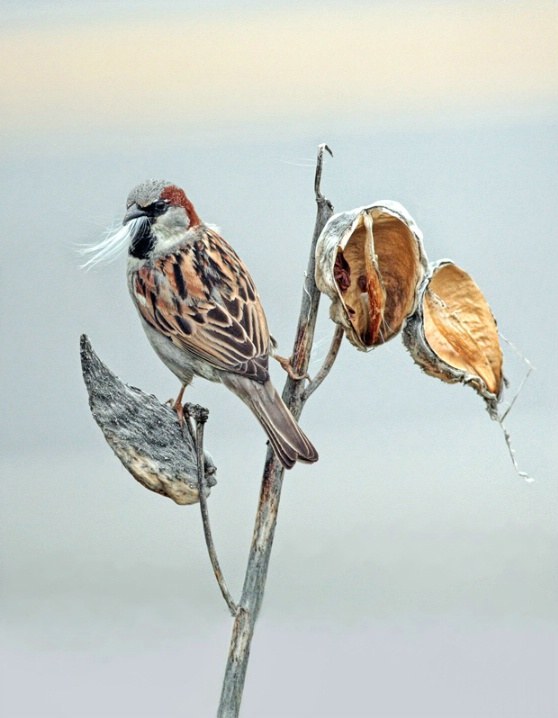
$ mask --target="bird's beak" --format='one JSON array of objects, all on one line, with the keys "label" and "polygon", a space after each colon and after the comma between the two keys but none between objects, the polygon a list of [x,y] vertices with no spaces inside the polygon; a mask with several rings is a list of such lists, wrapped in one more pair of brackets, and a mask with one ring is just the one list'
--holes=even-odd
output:
[{"label": "bird's beak", "polygon": [[130,220],[134,219],[147,216],[147,212],[143,209],[139,207],[136,203],[133,203],[127,210],[123,220],[123,225],[126,225]]}]

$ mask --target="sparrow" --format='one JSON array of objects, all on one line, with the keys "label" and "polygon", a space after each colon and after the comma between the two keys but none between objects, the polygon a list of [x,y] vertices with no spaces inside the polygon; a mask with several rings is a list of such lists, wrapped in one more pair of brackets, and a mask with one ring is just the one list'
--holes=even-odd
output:
[{"label": "sparrow", "polygon": [[263,428],[280,462],[289,469],[298,461],[310,463],[319,460],[317,451],[298,425],[271,382],[267,364],[274,345],[256,287],[246,267],[232,248],[213,227],[203,222],[183,190],[170,182],[150,179],[141,183],[130,192],[119,241],[126,236],[128,243],[127,279],[130,293],[149,341],[159,357],[183,384],[175,406],[180,406],[184,390],[195,376],[222,383],[249,407]]}]

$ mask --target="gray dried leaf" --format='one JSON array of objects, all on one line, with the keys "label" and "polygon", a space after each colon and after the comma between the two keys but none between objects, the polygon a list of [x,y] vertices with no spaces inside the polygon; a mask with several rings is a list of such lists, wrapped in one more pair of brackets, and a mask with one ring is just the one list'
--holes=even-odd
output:
[{"label": "gray dried leaf", "polygon": [[[90,409],[107,442],[125,467],[137,481],[150,490],[170,498],[178,504],[183,505],[197,503],[199,499],[197,480],[197,468],[195,447],[187,430],[181,431],[176,414],[167,404],[161,404],[158,399],[120,381],[103,363],[95,353],[87,337],[82,335],[80,345],[83,377],[88,391]],[[209,453],[205,452],[206,484],[210,487],[216,484],[215,474],[216,468]]]}]

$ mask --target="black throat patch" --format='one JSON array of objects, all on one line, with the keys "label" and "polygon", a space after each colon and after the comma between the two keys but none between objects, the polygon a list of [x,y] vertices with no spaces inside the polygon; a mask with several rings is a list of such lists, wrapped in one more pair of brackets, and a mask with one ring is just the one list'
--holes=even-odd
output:
[{"label": "black throat patch", "polygon": [[142,259],[146,259],[151,253],[155,244],[155,238],[151,229],[151,223],[146,219],[136,226],[134,233],[129,249],[129,255],[141,260]]}]

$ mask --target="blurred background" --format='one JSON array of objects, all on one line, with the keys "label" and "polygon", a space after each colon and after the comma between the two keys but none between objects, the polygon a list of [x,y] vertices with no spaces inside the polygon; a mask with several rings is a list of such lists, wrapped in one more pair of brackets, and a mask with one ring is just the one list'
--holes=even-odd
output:
[{"label": "blurred background", "polygon": [[[101,357],[123,380],[167,400],[179,385],[149,347],[126,291],[124,257],[85,274],[76,246],[95,242],[122,216],[128,190],[148,176],[169,179],[184,187],[204,220],[218,224],[251,270],[282,354],[290,354],[314,220],[313,176],[317,144],[327,141],[336,156],[325,163],[323,189],[339,211],[385,198],[403,202],[423,231],[430,260],[449,256],[473,276],[485,294],[504,334],[537,366],[507,421],[520,466],[537,479],[530,485],[515,474],[501,432],[471,389],[443,384],[420,373],[397,338],[369,355],[345,345],[327,381],[308,404],[300,422],[320,451],[320,463],[287,474],[264,605],[254,640],[243,704],[245,718],[334,716],[550,718],[558,713],[556,377],[556,249],[558,22],[556,2],[441,1],[351,2],[159,1],[83,2],[4,0],[1,11],[2,191],[3,240],[1,269],[2,373],[2,716],[212,716],[216,710],[232,624],[208,566],[197,507],[179,507],[135,484],[112,453],[90,415],[79,365],[78,336],[85,331]],[[258,496],[266,438],[248,410],[224,388],[198,380],[187,396],[211,409],[206,438],[219,470],[209,509],[221,562],[233,594],[240,593]],[[323,300],[311,369],[315,373],[326,353],[333,329]],[[520,357],[505,349],[511,400],[527,368]],[[282,371],[273,366],[274,381],[282,387]]]}]

